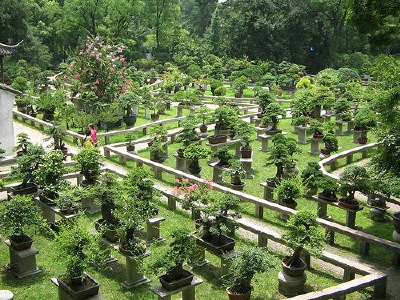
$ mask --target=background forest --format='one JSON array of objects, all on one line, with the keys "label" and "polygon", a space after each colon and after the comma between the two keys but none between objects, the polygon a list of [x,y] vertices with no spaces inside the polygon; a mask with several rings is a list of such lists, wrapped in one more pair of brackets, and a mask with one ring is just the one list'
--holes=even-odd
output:
[{"label": "background forest", "polygon": [[170,61],[184,69],[193,64],[198,64],[209,54],[214,54],[220,57],[243,58],[254,60],[288,61],[306,66],[307,73],[315,73],[327,67],[351,67],[361,71],[369,64],[370,56],[382,53],[395,55],[400,53],[400,3],[395,0],[382,1],[376,0],[231,0],[224,1],[208,0],[24,0],[2,0],[0,4],[0,43],[15,44],[24,39],[21,51],[12,57],[6,57],[6,75],[12,78],[16,76],[12,63],[23,59],[31,65],[44,70],[49,69],[56,70],[59,64],[68,60],[69,55],[76,49],[81,49],[87,36],[99,37],[113,44],[123,43],[127,47],[125,53],[128,60],[132,61],[151,56],[161,63]]}]

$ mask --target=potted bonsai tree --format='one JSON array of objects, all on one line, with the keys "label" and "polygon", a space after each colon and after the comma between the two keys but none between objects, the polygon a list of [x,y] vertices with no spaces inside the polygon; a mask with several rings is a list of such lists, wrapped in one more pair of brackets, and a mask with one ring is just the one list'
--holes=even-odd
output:
[{"label": "potted bonsai tree", "polygon": [[16,152],[17,156],[20,156],[27,153],[28,149],[29,146],[32,145],[29,138],[27,134],[22,132],[22,133],[17,134],[17,142],[14,148],[13,149],[14,152]]},{"label": "potted bonsai tree", "polygon": [[242,249],[230,262],[228,274],[224,278],[228,286],[226,290],[230,300],[246,300],[250,299],[252,288],[251,281],[256,273],[265,273],[273,269],[275,264],[275,258],[264,249],[259,247],[247,246]]},{"label": "potted bonsai tree", "polygon": [[262,119],[260,125],[269,125],[272,127],[266,132],[269,134],[274,134],[282,132],[283,131],[279,129],[278,130],[277,125],[279,121],[279,116],[285,116],[285,112],[283,108],[277,103],[270,103],[266,108]]},{"label": "potted bonsai tree", "polygon": [[38,168],[42,161],[45,153],[44,148],[40,145],[32,145],[28,148],[27,153],[17,158],[17,163],[18,167],[12,167],[11,173],[12,177],[22,178],[22,183],[16,186],[11,188],[12,194],[25,194],[36,193],[38,188],[36,183],[33,182],[33,177],[32,172]]},{"label": "potted bonsai tree", "polygon": [[75,155],[74,155],[73,159],[76,163],[77,169],[84,175],[85,179],[82,184],[86,186],[95,183],[97,178],[100,174],[101,160],[101,156],[98,148],[94,147],[87,147],[82,149]]},{"label": "potted bonsai tree", "polygon": [[365,167],[354,165],[346,167],[339,177],[340,191],[343,197],[339,199],[339,204],[342,206],[353,209],[358,209],[359,203],[355,198],[355,192],[358,191],[363,193],[367,193],[370,188],[369,180],[369,176],[367,171]]},{"label": "potted bonsai tree", "polygon": [[326,176],[322,176],[317,178],[316,184],[318,188],[322,189],[322,192],[318,194],[318,198],[322,199],[323,200],[334,202],[338,200],[336,194],[339,188],[337,181],[331,178]]},{"label": "potted bonsai tree", "polygon": [[218,161],[217,165],[221,167],[229,167],[229,161],[235,157],[233,153],[231,152],[227,146],[225,146],[220,148],[212,154],[213,157],[218,159]]},{"label": "potted bonsai tree", "polygon": [[266,107],[270,104],[274,102],[275,102],[274,95],[270,92],[266,90],[262,89],[258,92],[256,102],[259,106],[259,114],[258,116],[262,118],[266,110]]},{"label": "potted bonsai tree", "polygon": [[335,135],[330,133],[327,133],[323,138],[324,146],[325,144],[324,148],[321,148],[321,152],[324,156],[325,155],[329,156],[331,152],[335,152],[338,151],[339,147],[338,145],[338,141]]},{"label": "potted bonsai tree", "polygon": [[197,249],[196,244],[194,239],[185,228],[179,228],[172,232],[172,240],[169,245],[169,248],[151,264],[150,268],[155,275],[164,270],[165,274],[159,277],[161,285],[168,290],[174,290],[191,283],[194,275],[190,272],[184,269],[183,266],[184,262],[192,261],[195,256]]},{"label": "potted bonsai tree", "polygon": [[33,242],[32,238],[25,232],[32,227],[36,227],[44,229],[47,228],[46,223],[32,198],[25,195],[16,195],[13,199],[4,203],[0,210],[0,219],[1,231],[9,237],[11,246],[18,251],[30,248]]},{"label": "potted bonsai tree", "polygon": [[246,183],[241,180],[246,173],[247,172],[243,169],[242,164],[239,160],[233,158],[228,161],[229,165],[229,171],[231,179],[230,184],[231,182],[231,187],[232,189],[242,191]]},{"label": "potted bonsai tree", "polygon": [[194,175],[196,175],[200,174],[201,170],[201,168],[199,164],[199,159],[204,159],[208,157],[211,153],[211,149],[208,148],[198,143],[193,143],[186,147],[184,151],[184,157],[189,160],[190,160],[188,167],[189,172]]},{"label": "potted bonsai tree", "polygon": [[250,144],[250,143],[253,139],[254,129],[253,125],[241,119],[240,119],[235,123],[234,127],[235,135],[240,139],[241,145],[240,151],[241,153],[241,157],[244,158],[251,158],[253,149]]},{"label": "potted bonsai tree", "polygon": [[291,157],[289,153],[288,148],[286,144],[286,139],[284,135],[277,133],[272,139],[273,144],[268,154],[267,166],[272,165],[276,165],[276,174],[274,178],[267,178],[267,184],[271,186],[277,186],[281,180],[283,176],[284,172],[284,167],[290,165],[291,165],[292,161]]},{"label": "potted bonsai tree", "polygon": [[182,142],[183,144],[183,148],[179,148],[177,153],[181,155],[179,156],[183,156],[183,152],[185,148],[186,147],[191,143],[199,140],[199,137],[196,131],[197,123],[196,119],[190,118],[186,118],[188,119],[183,120],[181,126],[182,124],[182,129],[180,133],[177,136],[175,140],[177,142]]},{"label": "potted bonsai tree", "polygon": [[209,143],[214,144],[226,142],[227,137],[230,132],[233,125],[238,119],[237,114],[237,110],[227,105],[221,105],[215,109],[213,113],[213,117],[215,124],[215,131],[213,136],[209,136]]},{"label": "potted bonsai tree", "polygon": [[[304,279],[301,284],[305,284],[304,272],[307,267],[306,262],[301,257],[302,252],[305,250],[310,254],[318,257],[322,252],[325,238],[324,232],[316,220],[316,216],[308,211],[299,211],[299,212],[291,216],[286,226],[286,231],[282,237],[291,251],[291,255],[285,256],[282,260],[282,272],[288,276],[297,277],[303,277]],[[303,290],[303,287],[295,288],[286,286],[285,282],[279,280],[279,290],[287,296],[292,296]]]},{"label": "potted bonsai tree", "polygon": [[306,194],[307,196],[311,196],[316,194],[318,189],[317,183],[320,178],[323,177],[323,173],[322,173],[320,165],[316,162],[308,162],[306,167],[301,173],[302,182],[305,187],[307,187],[307,191]]},{"label": "potted bonsai tree", "polygon": [[44,155],[42,162],[37,169],[32,172],[34,180],[33,181],[38,185],[42,192],[39,195],[42,201],[49,205],[56,205],[52,200],[57,199],[59,191],[63,190],[69,185],[67,181],[61,177],[65,174],[64,159],[64,154],[59,150],[52,150]]},{"label": "potted bonsai tree", "polygon": [[70,299],[85,299],[97,295],[99,291],[100,284],[94,280],[91,276],[85,273],[85,269],[92,267],[101,268],[105,259],[105,255],[99,247],[99,243],[94,235],[87,231],[77,220],[73,222],[66,222],[62,224],[61,229],[59,233],[54,240],[54,244],[56,259],[60,261],[65,267],[65,273],[57,277],[59,289],[59,299],[63,300]]},{"label": "potted bonsai tree", "polygon": [[244,90],[248,87],[248,78],[243,75],[234,80],[233,83],[235,93],[235,97],[237,98],[241,98],[243,95]]},{"label": "potted bonsai tree", "polygon": [[309,127],[313,134],[313,138],[322,138],[324,137],[323,128],[323,122],[322,124],[319,120],[313,119],[312,118],[309,124]]},{"label": "potted bonsai tree", "polygon": [[115,216],[114,211],[116,207],[116,203],[121,195],[120,190],[120,182],[115,179],[115,176],[109,172],[105,172],[99,176],[99,183],[90,187],[90,193],[93,198],[101,204],[101,210],[102,218],[96,221],[96,229],[103,232],[103,236],[107,239],[112,242],[117,242],[117,233],[116,229],[119,223]]},{"label": "potted bonsai tree", "polygon": [[134,92],[130,90],[129,90],[119,96],[118,101],[119,105],[124,109],[123,120],[127,128],[131,128],[135,125],[138,113],[138,107],[142,100],[140,96]]},{"label": "potted bonsai tree", "polygon": [[282,205],[295,209],[297,205],[296,199],[304,195],[304,190],[302,185],[297,177],[293,177],[281,181],[277,188],[276,189],[277,194],[279,198],[279,203]]},{"label": "potted bonsai tree", "polygon": [[201,122],[200,129],[202,136],[206,136],[208,135],[207,131],[208,129],[207,124],[209,123],[211,116],[212,110],[206,106],[202,106],[196,110],[196,115]]},{"label": "potted bonsai tree", "polygon": [[377,121],[376,112],[371,109],[367,108],[363,108],[359,110],[358,110],[354,117],[354,123],[355,129],[357,129],[361,131],[361,135],[358,139],[359,144],[366,144],[367,142],[367,131],[377,125]]},{"label": "potted bonsai tree", "polygon": [[135,139],[135,133],[131,131],[125,134],[125,139],[128,144],[127,143],[126,150],[129,152],[134,152],[135,150],[135,144],[134,146],[133,142]]},{"label": "potted bonsai tree", "polygon": [[157,139],[154,139],[148,149],[150,153],[150,160],[155,161],[153,162],[163,163],[166,157],[165,152],[165,150],[161,141]]}]

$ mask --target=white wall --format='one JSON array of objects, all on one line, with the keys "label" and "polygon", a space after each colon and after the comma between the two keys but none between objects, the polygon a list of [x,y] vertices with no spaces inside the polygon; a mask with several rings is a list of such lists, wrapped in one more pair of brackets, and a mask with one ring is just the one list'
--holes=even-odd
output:
[{"label": "white wall", "polygon": [[15,145],[15,143],[12,109],[13,109],[14,99],[16,95],[13,92],[0,88],[0,143],[0,148],[7,150],[4,155],[12,155],[13,153],[12,149]]}]

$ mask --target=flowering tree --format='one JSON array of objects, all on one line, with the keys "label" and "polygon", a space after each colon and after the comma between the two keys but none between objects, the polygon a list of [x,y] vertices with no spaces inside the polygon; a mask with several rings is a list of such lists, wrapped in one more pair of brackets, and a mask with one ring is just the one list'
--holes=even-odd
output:
[{"label": "flowering tree", "polygon": [[182,209],[190,209],[194,208],[197,204],[206,204],[208,200],[207,193],[212,190],[213,186],[212,187],[213,182],[207,179],[204,179],[204,182],[200,184],[196,183],[191,183],[186,177],[181,179],[176,179],[176,186],[173,190],[173,195],[178,197],[179,196],[183,196],[182,203]]},{"label": "flowering tree", "polygon": [[131,87],[131,82],[127,78],[128,75],[126,58],[122,54],[125,48],[123,45],[111,45],[101,40],[97,37],[93,38],[88,37],[86,43],[85,49],[82,49],[76,54],[67,70],[66,78],[69,78],[76,92],[78,92],[82,95],[90,95],[93,97],[87,97],[96,100],[94,104],[105,103],[111,103],[115,101],[120,93],[124,93],[129,85]]}]

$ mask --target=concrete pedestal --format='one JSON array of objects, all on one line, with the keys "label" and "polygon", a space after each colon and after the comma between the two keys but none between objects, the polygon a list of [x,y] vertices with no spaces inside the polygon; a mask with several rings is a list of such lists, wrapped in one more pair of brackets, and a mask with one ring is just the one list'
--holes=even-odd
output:
[{"label": "concrete pedestal", "polygon": [[307,127],[300,126],[296,126],[298,138],[298,143],[301,144],[307,144],[306,137],[306,133]]},{"label": "concrete pedestal", "polygon": [[150,289],[153,293],[157,295],[159,300],[170,300],[172,295],[179,294],[177,293],[182,293],[182,300],[194,300],[196,299],[195,292],[195,287],[203,282],[204,281],[196,276],[194,276],[192,281],[190,285],[184,286],[172,291],[167,290],[162,287],[161,284],[151,287]]},{"label": "concrete pedestal", "polygon": [[358,139],[361,135],[361,131],[357,130],[353,130],[353,138],[352,142],[358,144]]},{"label": "concrete pedestal", "polygon": [[186,160],[186,158],[182,157],[178,156],[180,155],[174,154],[176,161],[176,169],[180,171],[184,171],[184,173],[187,169]]},{"label": "concrete pedestal", "polygon": [[245,178],[250,179],[254,178],[254,168],[252,166],[252,158],[241,158],[240,161],[245,172]]},{"label": "concrete pedestal", "polygon": [[125,256],[126,258],[126,280],[120,284],[125,289],[130,289],[134,287],[142,285],[150,282],[151,280],[145,277],[141,271],[143,268],[143,261],[144,257],[146,257],[150,255],[150,253],[146,253],[141,257]]},{"label": "concrete pedestal", "polygon": [[319,142],[323,139],[321,138],[310,138],[311,144],[311,149],[309,153],[319,155],[320,153]]},{"label": "concrete pedestal", "polygon": [[165,218],[163,217],[157,216],[147,220],[146,229],[146,242],[149,243],[153,242],[154,241],[164,241],[165,239],[161,237],[160,236],[160,222],[165,221]]},{"label": "concrete pedestal", "polygon": [[400,233],[398,233],[395,229],[393,232],[393,240],[398,243],[400,243]]},{"label": "concrete pedestal", "polygon": [[8,266],[14,273],[18,278],[22,278],[36,274],[42,272],[37,268],[36,259],[36,255],[40,252],[34,247],[24,250],[17,251],[11,246],[9,241],[6,241],[6,243],[9,247],[10,262]]},{"label": "concrete pedestal", "polygon": [[260,134],[258,137],[259,140],[261,140],[261,148],[258,150],[261,150],[263,152],[268,152],[269,150],[269,140],[273,137],[270,135],[264,134]]},{"label": "concrete pedestal", "polygon": [[279,287],[279,292],[284,295],[288,297],[295,296],[300,294],[303,293],[306,280],[306,275],[304,272],[302,276],[295,276],[297,277],[287,275],[282,271],[280,271],[278,275]]},{"label": "concrete pedestal", "polygon": [[14,153],[12,149],[15,145],[15,140],[13,122],[13,116],[12,112],[14,103],[15,96],[19,94],[19,92],[7,86],[0,84],[0,143],[0,147],[6,151],[3,155],[11,155]]}]

